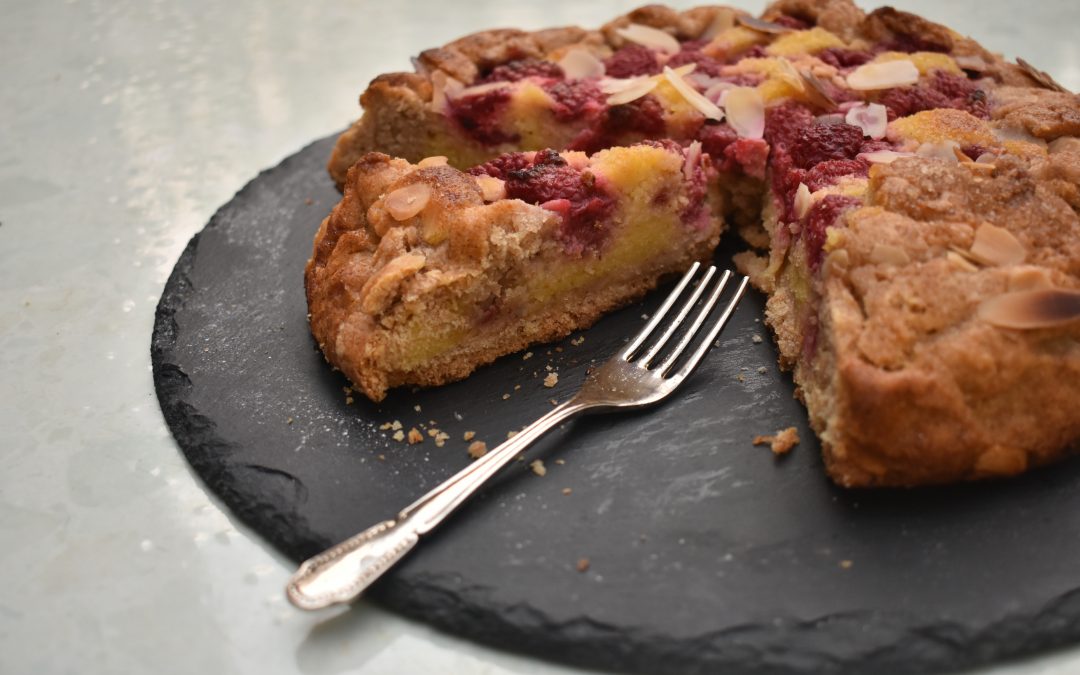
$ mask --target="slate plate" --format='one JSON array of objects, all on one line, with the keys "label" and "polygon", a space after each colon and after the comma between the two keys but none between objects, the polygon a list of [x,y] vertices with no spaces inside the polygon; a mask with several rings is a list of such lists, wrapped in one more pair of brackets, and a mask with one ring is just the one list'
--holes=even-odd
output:
[{"label": "slate plate", "polygon": [[[866,493],[837,490],[823,476],[817,445],[761,322],[763,298],[751,292],[702,368],[673,402],[645,413],[584,418],[551,435],[528,456],[545,460],[548,475],[538,478],[523,462],[511,468],[372,591],[387,606],[485,643],[586,665],[646,672],[912,672],[976,664],[1065,643],[1080,636],[1080,465],[1073,461],[1008,482],[932,490]],[[606,358],[638,327],[665,292],[602,320],[576,346],[570,340],[504,358],[463,382],[428,391],[394,393],[380,406],[345,399],[345,380],[326,366],[307,331],[301,276],[314,231],[338,197],[322,167],[333,139],[323,139],[256,178],[216,214],[180,257],[158,308],[152,346],[155,385],[166,420],[193,468],[240,519],[297,562],[389,515],[469,462],[461,435],[469,429],[492,446],[567,396],[582,380],[589,362]],[[435,426],[452,437],[444,446],[397,444],[378,425],[394,420],[420,428]],[[755,435],[796,425],[803,440],[788,458],[777,462],[766,448],[750,446]],[[549,365],[561,376],[554,390],[541,386]],[[582,557],[591,561],[587,573],[575,569]],[[730,249],[717,256],[727,266]]]}]

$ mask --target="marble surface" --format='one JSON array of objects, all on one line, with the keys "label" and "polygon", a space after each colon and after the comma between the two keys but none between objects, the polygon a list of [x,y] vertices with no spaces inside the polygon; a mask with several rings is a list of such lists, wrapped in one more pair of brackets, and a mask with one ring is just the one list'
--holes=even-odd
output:
[{"label": "marble surface", "polygon": [[[309,3],[4,0],[0,5],[5,30],[0,50],[0,337],[0,542],[0,673],[301,673],[308,674],[424,672],[552,674],[582,672],[468,644],[364,603],[328,614],[302,614],[288,606],[281,591],[291,566],[229,519],[192,476],[165,427],[152,388],[148,350],[153,311],[168,273],[189,238],[250,178],[307,143],[341,128],[356,115],[356,96],[374,74],[407,68],[409,55],[475,29],[509,25],[536,28],[564,23],[598,24],[634,3],[551,0],[543,3],[469,2],[397,2]],[[1080,89],[1080,50],[1074,38],[1080,7],[1074,0],[1043,0],[1021,4],[983,0],[893,2],[965,30],[992,49],[1028,58],[1074,90]],[[1080,647],[983,670],[996,675],[1080,672]],[[759,2],[733,2],[756,12]]]}]

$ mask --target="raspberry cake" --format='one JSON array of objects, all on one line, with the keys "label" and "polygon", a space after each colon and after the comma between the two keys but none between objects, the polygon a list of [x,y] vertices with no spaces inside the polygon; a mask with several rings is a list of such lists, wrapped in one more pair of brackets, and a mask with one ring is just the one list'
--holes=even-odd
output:
[{"label": "raspberry cake", "polygon": [[596,30],[487,31],[420,54],[415,72],[379,76],[362,96],[364,115],[337,143],[328,168],[346,196],[320,229],[306,277],[313,331],[328,358],[375,400],[399,384],[435,384],[466,376],[475,366],[536,341],[558,337],[651,288],[663,276],[709,254],[726,224],[735,226],[749,246],[735,261],[769,297],[766,317],[820,439],[829,476],[844,486],[910,486],[1015,474],[1061,457],[1080,443],[1080,161],[1080,99],[1022,60],[1013,65],[943,26],[885,7],[866,14],[848,0],[780,0],[758,18],[720,6],[678,12],[655,4],[634,11]]}]

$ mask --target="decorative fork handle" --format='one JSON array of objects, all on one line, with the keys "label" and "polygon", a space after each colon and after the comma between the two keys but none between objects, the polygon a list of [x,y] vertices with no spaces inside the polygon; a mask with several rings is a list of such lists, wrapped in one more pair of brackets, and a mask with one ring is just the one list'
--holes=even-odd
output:
[{"label": "decorative fork handle", "polygon": [[420,537],[435,528],[460,505],[479,490],[488,480],[535,441],[561,422],[591,406],[580,402],[575,398],[556,407],[489,453],[474,462],[400,512],[395,519],[381,522],[304,562],[290,580],[286,588],[287,597],[298,608],[310,610],[353,600],[407,554],[418,542]]}]

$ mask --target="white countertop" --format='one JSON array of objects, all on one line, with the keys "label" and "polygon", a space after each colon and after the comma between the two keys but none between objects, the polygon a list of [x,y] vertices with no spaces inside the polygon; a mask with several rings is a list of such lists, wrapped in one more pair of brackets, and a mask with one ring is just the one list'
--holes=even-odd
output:
[{"label": "white countertop", "polygon": [[[0,49],[0,382],[0,595],[0,673],[232,673],[377,674],[403,672],[549,674],[583,672],[473,645],[363,603],[327,614],[304,614],[288,606],[281,591],[292,566],[225,514],[192,474],[165,426],[153,390],[148,354],[154,309],[171,268],[190,237],[248,180],[309,142],[342,128],[357,115],[356,97],[373,75],[409,68],[409,56],[474,30],[499,26],[597,25],[635,3],[550,0],[543,2],[320,2],[68,0],[3,1]],[[965,30],[992,49],[1025,57],[1074,90],[1080,90],[1079,4],[1074,0],[1015,2],[980,0],[895,0],[894,4]],[[1080,647],[983,671],[997,675],[1080,672]],[[758,12],[761,2],[731,2]]]}]

